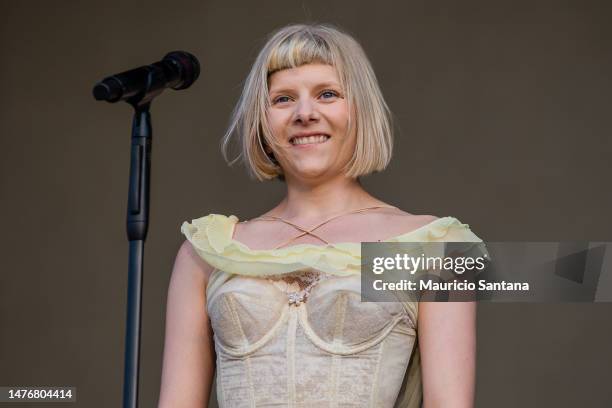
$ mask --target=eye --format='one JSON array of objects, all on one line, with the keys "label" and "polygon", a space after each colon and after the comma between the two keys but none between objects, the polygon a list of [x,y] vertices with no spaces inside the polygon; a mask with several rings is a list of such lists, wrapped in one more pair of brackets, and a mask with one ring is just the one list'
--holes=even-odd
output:
[{"label": "eye", "polygon": [[282,103],[290,101],[288,96],[280,96],[276,98],[273,101],[274,104],[278,103]]},{"label": "eye", "polygon": [[321,93],[321,97],[324,99],[329,99],[335,97],[339,97],[339,96],[338,92],[331,90],[325,90]]}]

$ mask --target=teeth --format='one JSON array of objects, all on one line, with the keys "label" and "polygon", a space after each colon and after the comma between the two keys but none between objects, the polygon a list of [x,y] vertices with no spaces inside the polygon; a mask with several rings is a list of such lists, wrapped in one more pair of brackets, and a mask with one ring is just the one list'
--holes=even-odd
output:
[{"label": "teeth", "polygon": [[291,143],[294,145],[297,145],[313,143],[320,143],[325,142],[328,138],[329,140],[329,136],[323,135],[313,135],[315,136],[302,137],[298,137],[293,139]]}]

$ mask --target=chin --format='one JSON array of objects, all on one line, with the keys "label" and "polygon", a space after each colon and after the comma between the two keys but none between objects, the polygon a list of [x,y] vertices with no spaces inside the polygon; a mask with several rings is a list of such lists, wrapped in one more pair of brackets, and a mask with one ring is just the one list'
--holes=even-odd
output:
[{"label": "chin", "polygon": [[330,170],[330,166],[319,161],[307,162],[309,163],[302,162],[298,165],[293,167],[294,171],[299,174],[320,173],[325,172]]},{"label": "chin", "polygon": [[322,176],[328,173],[329,168],[319,168],[315,169],[303,169],[297,172],[296,173],[297,176],[301,178],[317,178]]}]

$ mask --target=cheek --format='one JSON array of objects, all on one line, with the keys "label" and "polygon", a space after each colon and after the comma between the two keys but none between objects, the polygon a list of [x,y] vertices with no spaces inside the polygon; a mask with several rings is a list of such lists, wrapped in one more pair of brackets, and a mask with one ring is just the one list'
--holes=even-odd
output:
[{"label": "cheek", "polygon": [[335,126],[339,128],[344,129],[348,127],[348,122],[349,116],[347,106],[343,105],[334,106],[334,107],[328,111],[328,118],[332,121]]},{"label": "cheek", "polygon": [[282,133],[286,127],[287,121],[287,114],[284,112],[272,112],[267,115],[268,122],[272,130],[276,133]]}]

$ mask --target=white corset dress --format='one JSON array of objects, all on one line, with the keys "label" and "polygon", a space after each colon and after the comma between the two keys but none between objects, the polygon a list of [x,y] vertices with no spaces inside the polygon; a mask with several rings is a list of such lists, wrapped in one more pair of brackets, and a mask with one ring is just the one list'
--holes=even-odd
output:
[{"label": "white corset dress", "polygon": [[[267,407],[370,407],[383,408],[420,406],[421,396],[420,370],[416,329],[418,302],[381,303],[361,302],[360,281],[360,243],[343,243],[323,245],[301,244],[275,250],[253,250],[232,238],[237,217],[211,214],[182,225],[182,230],[200,256],[215,268],[207,286],[207,309],[213,330],[217,361],[216,370],[217,396],[220,408]],[[451,217],[444,217],[416,230],[390,239],[384,242],[482,241],[469,230],[468,226]]]}]

